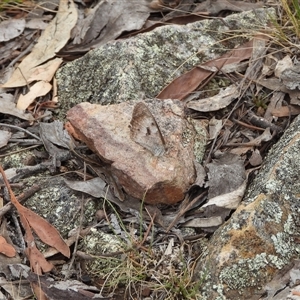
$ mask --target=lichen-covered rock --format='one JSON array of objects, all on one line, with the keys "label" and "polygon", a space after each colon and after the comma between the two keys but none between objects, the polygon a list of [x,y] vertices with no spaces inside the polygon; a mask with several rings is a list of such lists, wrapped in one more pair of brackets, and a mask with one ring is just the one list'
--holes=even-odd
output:
[{"label": "lichen-covered rock", "polygon": [[[163,100],[151,99],[140,102],[150,113],[149,124],[137,123],[141,127],[137,129],[140,137],[132,138],[132,127],[136,125],[131,122],[134,118],[133,111],[137,106],[136,101],[128,101],[120,104],[102,105],[82,103],[74,107],[68,112],[67,117],[79,138],[89,146],[104,162],[108,163],[110,171],[117,184],[123,188],[127,194],[151,204],[163,203],[168,204],[173,204],[183,199],[184,195],[195,179],[196,175],[194,165],[195,156],[201,161],[205,149],[206,139],[204,135],[200,136],[194,127],[184,116],[184,104],[177,100]],[[155,134],[158,139],[161,137],[157,135],[160,127],[162,141],[163,153],[156,153],[156,149],[160,140],[155,141]]]},{"label": "lichen-covered rock", "polygon": [[196,275],[197,279],[203,280],[202,299],[258,299],[263,292],[262,287],[268,282],[285,266],[295,258],[299,258],[300,246],[298,242],[300,234],[300,216],[299,212],[300,202],[300,151],[300,117],[297,117],[285,134],[269,153],[260,172],[248,189],[243,202],[227,223],[217,230],[210,242],[205,256],[198,262]]},{"label": "lichen-covered rock", "polygon": [[[84,262],[86,271],[93,276],[104,277],[114,269],[121,265],[124,261],[122,258],[122,254],[125,250],[124,249],[129,246],[122,242],[121,238],[114,234],[108,234],[100,230],[94,229],[96,228],[92,228],[87,235],[83,237],[83,238],[79,245],[79,249],[84,251],[84,253],[92,256],[93,260],[87,260]],[[112,254],[115,253],[115,255],[107,256],[105,257],[106,254]]]},{"label": "lichen-covered rock", "polygon": [[[95,50],[89,52],[81,58],[67,64],[57,72],[59,102],[61,106],[59,117],[63,118],[68,109],[81,102],[86,102],[103,104],[118,103],[128,100],[138,100],[155,97],[164,86],[177,77],[198,64],[217,57],[247,40],[243,36],[243,32],[251,36],[251,32],[255,32],[257,28],[261,29],[266,26],[270,17],[274,15],[274,9],[256,9],[258,10],[231,15],[223,19],[212,19],[196,22],[186,25],[169,25],[158,28],[150,32],[141,34],[128,39],[114,41],[106,44]],[[239,31],[237,37],[232,37],[232,30]]]},{"label": "lichen-covered rock", "polygon": [[51,178],[41,175],[37,177],[33,176],[28,176],[26,179],[25,184],[29,186],[38,183],[41,188],[41,190],[29,198],[26,202],[26,206],[45,219],[55,227],[60,233],[62,237],[66,239],[70,231],[75,228],[80,226],[87,227],[92,223],[95,217],[95,213],[101,206],[101,202],[96,200],[88,201],[84,201],[84,214],[82,222],[79,218],[83,199],[80,194],[72,190],[66,185],[62,176],[58,176]]}]

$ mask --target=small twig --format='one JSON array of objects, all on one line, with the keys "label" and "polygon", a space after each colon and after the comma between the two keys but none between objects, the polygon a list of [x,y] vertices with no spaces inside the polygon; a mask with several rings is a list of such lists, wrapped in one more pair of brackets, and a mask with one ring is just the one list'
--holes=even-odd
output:
[{"label": "small twig", "polygon": [[36,38],[35,40],[31,42],[27,48],[23,51],[9,63],[8,67],[12,67],[17,61],[31,51],[31,50],[35,45],[35,41],[38,39]]},{"label": "small twig", "polygon": [[[68,271],[65,276],[65,280],[68,279],[69,279],[71,273],[70,271],[72,266],[73,266],[76,256],[77,249],[80,236],[80,233],[82,229],[82,227],[84,216],[84,204],[83,206],[84,200],[84,195],[82,194],[80,205],[80,209],[79,226],[76,235],[76,241],[75,239],[73,254],[70,262],[69,265]],[[84,174],[86,174],[86,165],[84,162]],[[84,180],[85,182],[86,178],[84,175]]]},{"label": "small twig", "polygon": [[232,120],[238,124],[245,127],[253,130],[264,131],[265,131],[265,128],[263,128],[252,125],[246,123],[241,121],[234,118]]},{"label": "small twig", "polygon": [[15,68],[18,69],[23,78],[26,83],[26,84],[28,91],[30,91],[30,87],[28,82],[22,71],[20,67]]},{"label": "small twig", "polygon": [[80,233],[82,225],[83,215],[83,195],[82,195],[80,219],[79,223],[79,227],[76,233],[76,238],[75,240],[73,253],[69,264],[68,271],[69,272],[66,272],[64,279],[66,280],[70,278],[71,274],[71,272],[70,272],[75,260],[78,246],[79,239],[80,237]]},{"label": "small twig", "polygon": [[22,139],[16,138],[12,138],[8,141],[15,143],[22,144],[22,145],[26,144],[30,144],[30,145],[34,144],[43,145],[43,143],[39,141],[38,141],[35,139]]},{"label": "small twig", "polygon": [[168,227],[166,231],[169,232],[170,230],[186,212],[192,208],[194,204],[206,194],[206,191],[205,191],[200,194],[200,195],[195,198],[190,202],[186,205],[188,206],[183,207],[183,209],[180,209],[180,210],[174,219]]},{"label": "small twig", "polygon": [[[246,74],[244,75],[242,80],[239,85],[240,87],[240,94],[238,99],[229,113],[225,119],[225,121],[223,122],[222,129],[226,123],[230,118],[233,113],[237,108],[240,104],[241,100],[249,86],[251,85],[252,81],[253,80],[248,78],[249,73],[248,71],[248,74]],[[214,139],[211,147],[207,157],[205,161],[204,166],[205,166],[210,162],[211,156],[213,150],[218,137],[218,134]],[[248,85],[245,88],[244,85],[247,78],[249,81]],[[258,61],[257,59],[257,61],[256,64]],[[223,67],[222,65],[221,68]]]},{"label": "small twig", "polygon": [[143,248],[141,249],[145,251],[148,250],[143,247],[138,245],[134,246],[122,251],[119,251],[107,253],[102,253],[99,255],[97,255],[87,254],[81,251],[77,251],[76,255],[85,259],[105,258],[110,257],[115,257],[123,254],[128,253],[137,249],[139,249]]},{"label": "small twig", "polygon": [[[216,136],[213,141],[206,159],[203,165],[204,167],[210,162],[212,153],[214,149],[216,143],[219,136],[220,135],[216,135]],[[223,124],[220,130],[222,129],[230,118],[233,113],[241,104],[240,102],[241,98],[241,96],[237,101],[234,106],[231,110],[226,118],[224,119]]]},{"label": "small twig", "polygon": [[272,131],[281,132],[282,130],[282,128],[274,124],[262,117],[258,116],[254,113],[251,111],[249,111],[248,114],[248,120],[253,124],[265,129],[269,127]]},{"label": "small twig", "polygon": [[[38,185],[33,185],[33,186],[26,190],[21,194],[17,197],[17,200],[21,203],[25,202],[29,197],[35,193],[40,190],[40,186]],[[0,209],[0,218],[10,210],[13,206],[14,205],[10,202],[6,204]]]},{"label": "small twig", "polygon": [[[9,281],[10,286],[11,284],[22,285],[20,284],[24,285],[26,284],[28,285],[31,283],[26,279],[17,279],[19,280],[15,280]],[[0,283],[0,286],[4,286],[8,284],[6,281],[4,281]],[[25,299],[27,298],[22,298]]]},{"label": "small twig", "polygon": [[247,142],[245,143],[229,143],[222,145],[222,148],[227,147],[256,147],[260,146],[260,143],[256,142]]},{"label": "small twig", "polygon": [[150,230],[154,224],[154,220],[156,215],[156,211],[153,216],[153,218],[147,209],[146,207],[145,209],[148,214],[150,218],[150,223],[145,234],[144,233],[144,237],[140,244],[141,247],[145,242],[149,234]]},{"label": "small twig", "polygon": [[29,146],[29,147],[14,151],[10,152],[8,153],[10,154],[4,154],[0,155],[0,158],[4,157],[8,157],[6,156],[22,152],[28,150],[36,148],[42,145],[31,145],[33,146]]},{"label": "small twig", "polygon": [[[109,226],[111,226],[111,223],[109,219],[108,214],[107,214],[105,205],[103,205],[103,210],[105,218]],[[109,188],[109,186],[107,186],[107,187],[104,199],[107,201],[106,199],[108,198],[106,198]]]},{"label": "small twig", "polygon": [[18,241],[20,242],[22,250],[23,250],[23,252],[26,247],[25,241],[24,240],[22,231],[20,226],[19,221],[15,214],[13,212],[12,217],[14,223],[14,227],[16,231],[18,237]]},{"label": "small twig", "polygon": [[41,138],[37,136],[29,131],[21,127],[9,124],[1,123],[0,122],[0,126],[11,128],[21,131],[22,131],[33,137],[39,141],[41,141]]},{"label": "small twig", "polygon": [[39,185],[35,184],[30,187],[30,188],[26,190],[17,197],[17,200],[21,203],[22,203],[35,193],[40,190],[41,187]]}]

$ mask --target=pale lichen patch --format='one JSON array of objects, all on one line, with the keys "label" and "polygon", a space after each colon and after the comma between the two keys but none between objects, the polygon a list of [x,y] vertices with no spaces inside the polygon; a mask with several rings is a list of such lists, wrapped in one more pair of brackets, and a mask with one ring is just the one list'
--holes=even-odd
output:
[{"label": "pale lichen patch", "polygon": [[271,240],[272,240],[277,254],[285,258],[287,262],[291,257],[293,252],[293,244],[290,239],[289,235],[283,232],[279,232],[276,234],[271,236]]},{"label": "pale lichen patch", "polygon": [[260,270],[268,265],[268,261],[266,253],[261,254],[257,255],[252,259],[243,259],[239,261],[235,264],[225,267],[220,273],[219,278],[221,282],[226,284],[231,289],[239,289],[258,285],[256,278],[253,277],[256,271]]},{"label": "pale lichen patch", "polygon": [[281,269],[286,265],[287,261],[279,258],[278,256],[272,255],[268,255],[268,258],[271,264],[273,264],[277,269]]},{"label": "pale lichen patch", "polygon": [[268,202],[265,204],[265,208],[269,213],[270,214],[266,217],[266,221],[270,222],[273,221],[277,223],[280,223],[282,220],[282,215],[283,213],[279,204],[275,202]]},{"label": "pale lichen patch", "polygon": [[293,219],[291,215],[288,215],[286,222],[284,224],[284,232],[288,233],[289,234],[293,234],[295,231],[296,230],[295,225],[293,221]]}]

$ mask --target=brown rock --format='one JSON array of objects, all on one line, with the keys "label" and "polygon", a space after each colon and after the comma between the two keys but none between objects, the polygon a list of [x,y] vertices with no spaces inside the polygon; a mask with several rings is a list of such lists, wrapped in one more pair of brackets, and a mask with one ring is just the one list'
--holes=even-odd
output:
[{"label": "brown rock", "polygon": [[[104,161],[109,163],[112,174],[116,180],[130,196],[140,199],[144,199],[146,203],[155,204],[160,203],[173,204],[183,199],[184,194],[195,179],[194,158],[194,144],[196,133],[195,129],[184,117],[183,103],[175,100],[146,100],[145,103],[155,118],[165,143],[165,153],[152,153],[150,148],[136,142],[131,133],[131,127],[136,125],[131,122],[133,110],[137,102],[131,101],[119,104],[105,106],[87,103],[82,103],[69,110],[67,117],[77,133],[86,144]],[[147,133],[143,127],[141,133]],[[154,142],[149,138],[150,143]]]},{"label": "brown rock", "polygon": [[299,175],[300,159],[299,155],[300,143],[300,116],[296,119],[277,144],[273,147],[264,163],[263,167],[251,185],[241,205],[233,215],[230,220],[217,230],[209,244],[207,255],[198,262],[197,269],[197,278],[202,280],[202,299],[259,299],[264,292],[264,286],[286,266],[290,264],[294,258],[299,257],[299,243],[300,233],[299,229],[300,219],[299,209],[300,205],[300,186]]}]

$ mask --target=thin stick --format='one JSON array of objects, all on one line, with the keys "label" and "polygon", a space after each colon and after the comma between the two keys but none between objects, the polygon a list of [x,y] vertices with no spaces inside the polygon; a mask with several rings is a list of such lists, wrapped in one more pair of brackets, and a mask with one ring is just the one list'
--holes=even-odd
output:
[{"label": "thin stick", "polygon": [[2,123],[0,123],[0,126],[2,126],[16,129],[24,132],[33,137],[39,141],[41,141],[41,138],[37,136],[29,131],[23,128],[13,125]]}]

